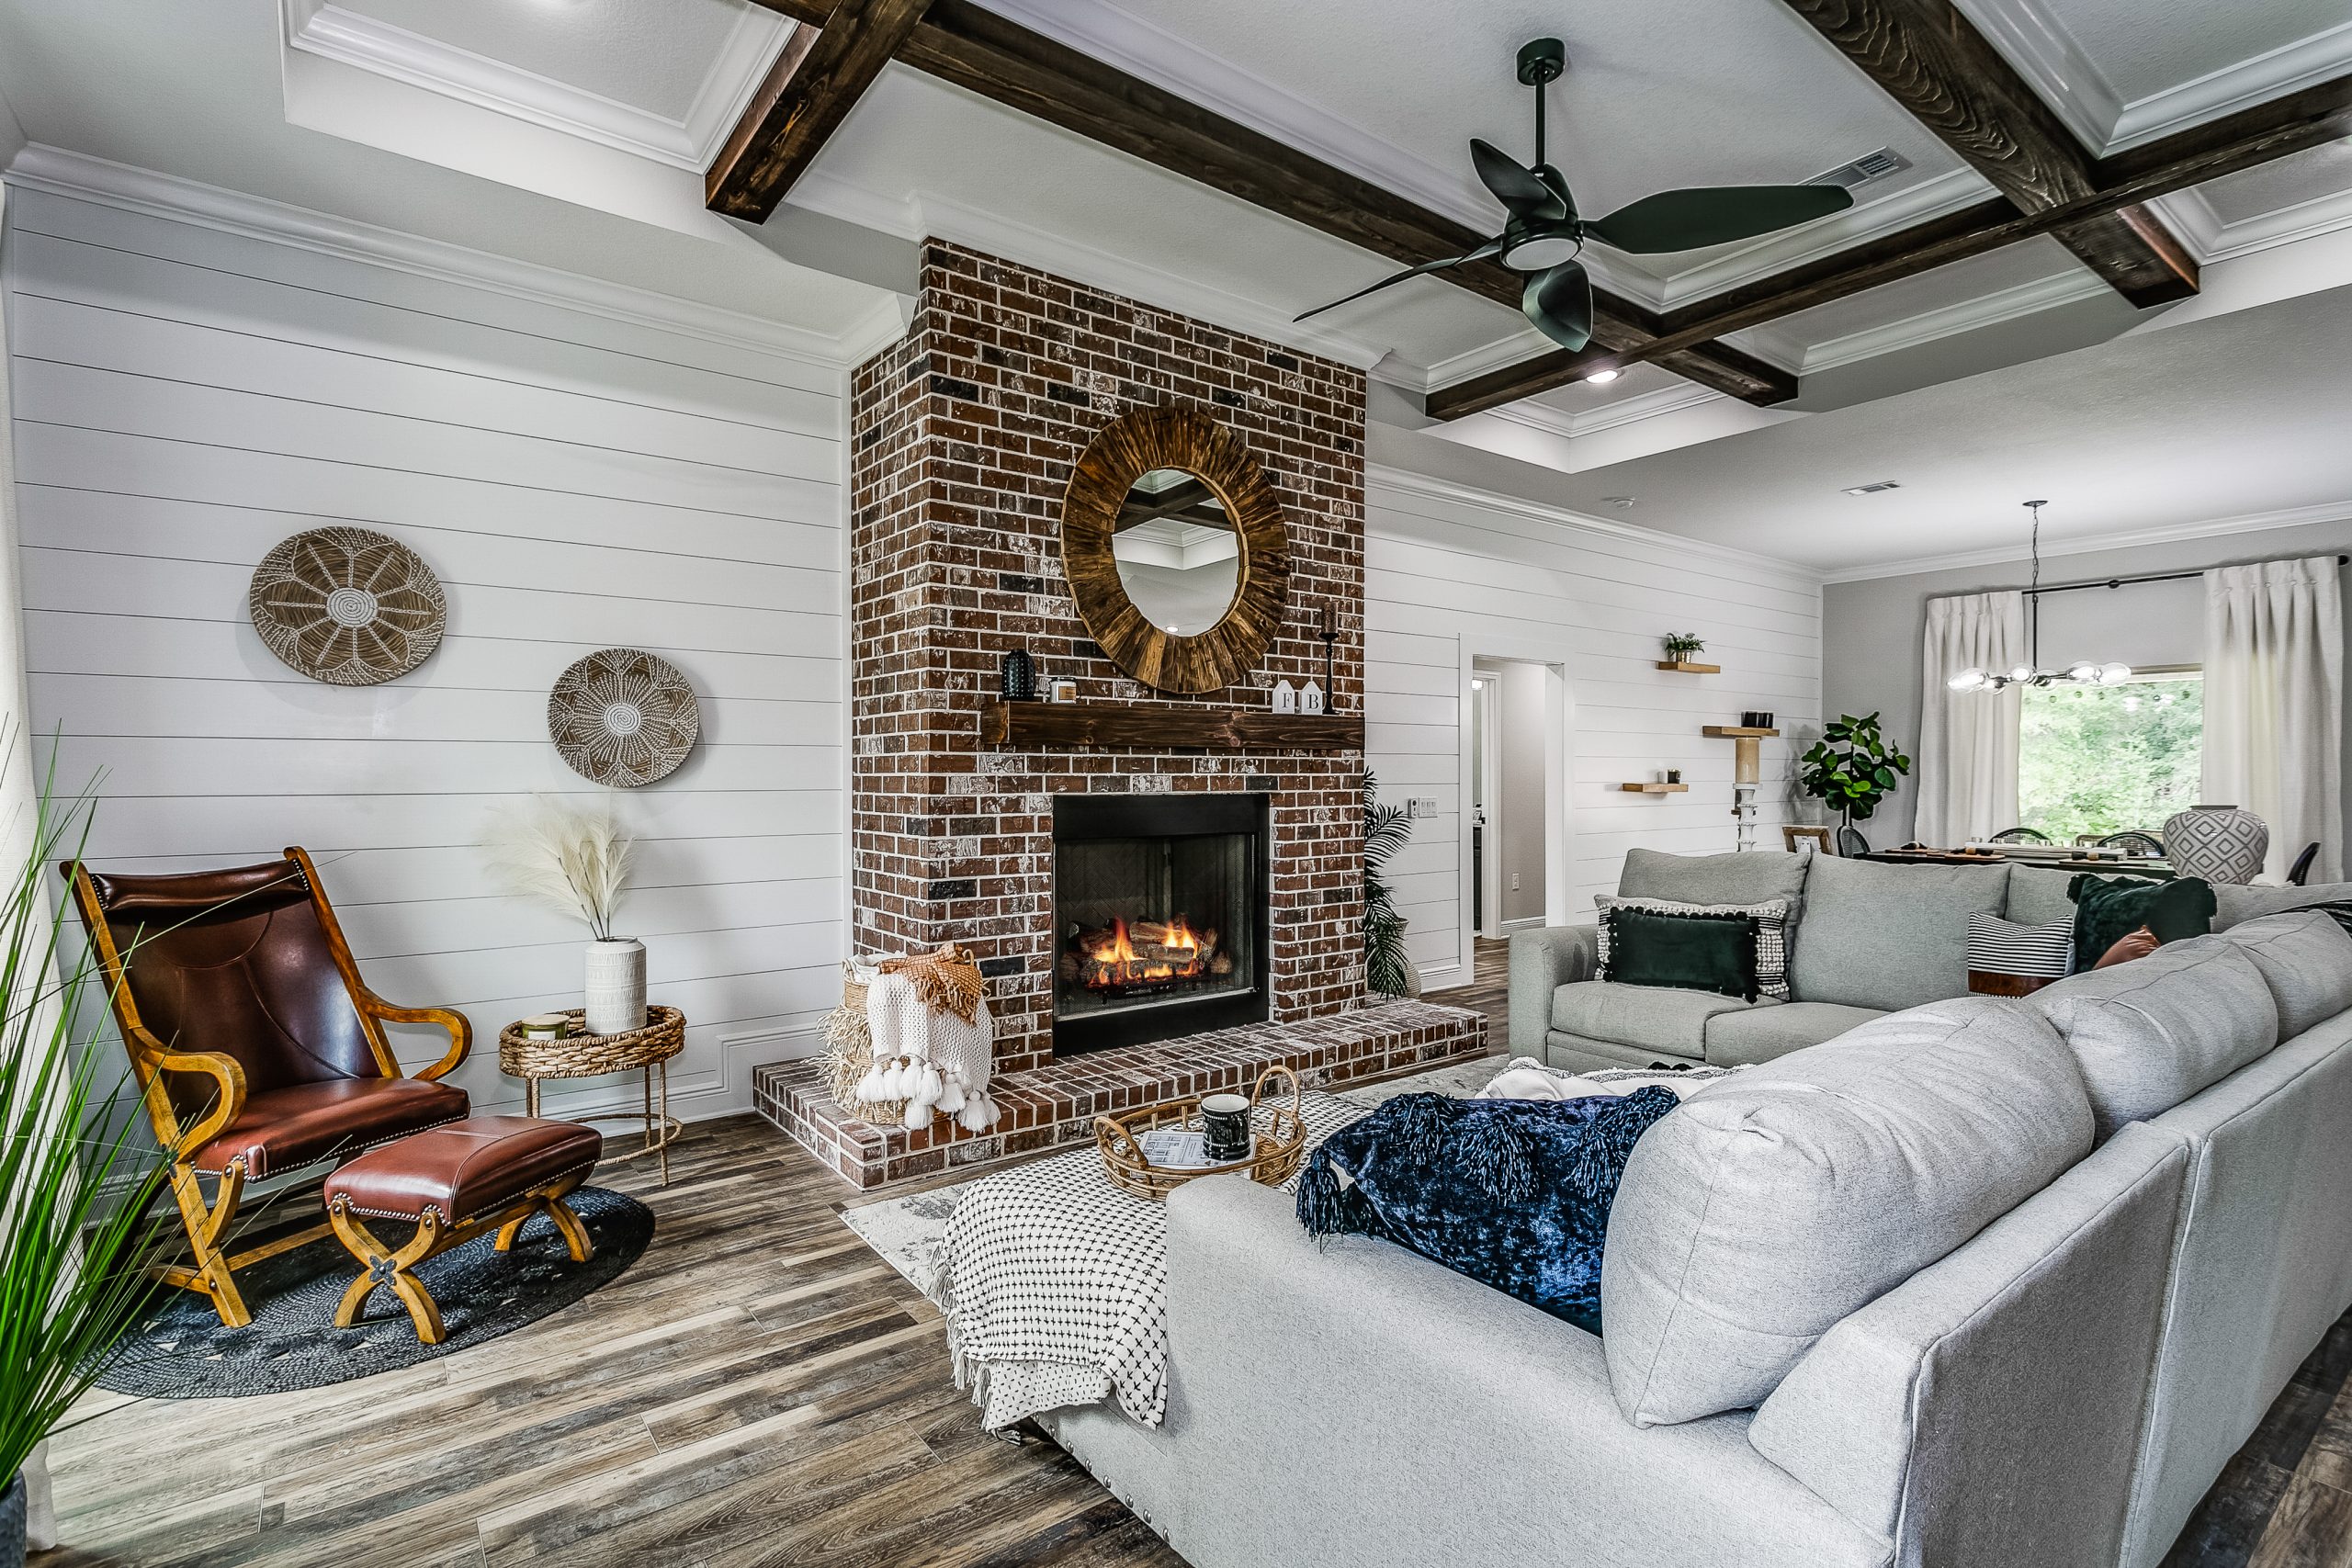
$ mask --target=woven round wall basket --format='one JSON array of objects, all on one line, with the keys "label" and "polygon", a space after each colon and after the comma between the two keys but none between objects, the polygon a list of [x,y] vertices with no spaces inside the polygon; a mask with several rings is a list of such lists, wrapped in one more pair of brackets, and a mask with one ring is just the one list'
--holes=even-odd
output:
[{"label": "woven round wall basket", "polygon": [[589,655],[569,667],[556,682],[548,702],[549,735],[567,764],[585,778],[614,787],[635,787],[659,780],[680,767],[699,737],[699,711],[696,698],[682,673],[662,659],[639,649],[608,649]]},{"label": "woven round wall basket", "polygon": [[297,534],[270,549],[256,569],[249,591],[249,615],[266,648],[288,666],[316,681],[345,686],[371,685],[391,680],[418,667],[436,648],[446,626],[447,605],[440,583],[423,559],[405,546],[384,535],[356,527],[327,527]]}]

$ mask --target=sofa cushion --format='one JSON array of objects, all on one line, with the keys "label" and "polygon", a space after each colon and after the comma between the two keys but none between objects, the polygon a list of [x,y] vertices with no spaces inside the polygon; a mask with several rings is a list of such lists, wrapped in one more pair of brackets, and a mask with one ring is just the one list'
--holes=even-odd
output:
[{"label": "sofa cushion", "polygon": [[2075,915],[2075,906],[2068,888],[2077,873],[2016,863],[2012,863],[2003,918],[2023,925],[2042,925],[2064,921],[2071,923]]},{"label": "sofa cushion", "polygon": [[1785,1005],[1715,1014],[1704,1021],[1705,1059],[1712,1066],[1725,1066],[1769,1062],[1796,1050],[1829,1040],[1886,1015],[1883,1010],[1820,1002],[1792,1002]]},{"label": "sofa cushion", "polygon": [[2164,945],[2144,958],[2070,977],[2035,994],[2025,1004],[2051,1021],[2072,1049],[2088,1090],[2101,1140],[2125,1123],[2159,1114],[2264,1055],[2278,1042],[2278,1010],[2262,973],[2244,950],[2217,935]]},{"label": "sofa cushion", "polygon": [[2268,987],[2278,1013],[2278,1038],[2283,1042],[2352,1007],[2352,938],[2333,916],[2322,911],[2309,910],[2262,917],[2233,926],[2223,940],[2242,949],[2259,970]]},{"label": "sofa cushion", "polygon": [[1628,851],[1616,891],[1621,897],[1668,900],[1703,905],[1754,904],[1803,897],[1807,882],[1806,857],[1784,852],[1760,851],[1691,857],[1637,848]]},{"label": "sofa cushion", "polygon": [[1754,1005],[1741,998],[1701,991],[1618,984],[1605,981],[1588,981],[1561,986],[1555,992],[1551,1022],[1555,1030],[1648,1051],[1660,1051],[1685,1057],[1702,1057],[1706,1020],[1721,1012],[1747,1010]]},{"label": "sofa cushion", "polygon": [[2214,887],[2217,906],[2212,922],[2213,931],[2222,931],[2250,919],[2323,903],[2352,902],[2352,883],[2335,883],[2305,886],[2223,885]]},{"label": "sofa cushion", "polygon": [[1758,1404],[1828,1327],[1957,1247],[2081,1158],[2093,1145],[2093,1113],[2070,1051],[2041,1015],[2001,998],[1962,998],[1868,1022],[1841,1038],[1746,1071],[1700,1091],[1645,1134],[1630,1158],[1609,1224],[1602,1286],[1604,1346],[1618,1405],[1638,1426],[1687,1421]]},{"label": "sofa cushion", "polygon": [[[1597,977],[1638,985],[1676,986],[1739,995],[1751,1001],[1762,997],[1788,1000],[1788,933],[1794,908],[1790,899],[1776,899],[1755,905],[1699,905],[1672,900],[1597,895]],[[1683,940],[1674,922],[1684,920],[1702,932],[1707,924],[1736,919],[1740,929],[1726,947],[1718,928],[1715,942]],[[1685,968],[1674,959],[1678,953],[1688,954],[1693,946],[1716,953],[1718,964]],[[1713,968],[1726,981],[1736,975],[1740,983],[1691,984]],[[1627,929],[1638,932],[1630,947],[1620,942],[1619,932]],[[1647,960],[1666,960],[1665,969]]]},{"label": "sofa cushion", "polygon": [[1897,1010],[1965,994],[1968,915],[1999,911],[2005,901],[2009,866],[1894,865],[1836,857],[1816,857],[1808,877],[1804,924],[1791,958],[1791,983],[1795,999]]}]

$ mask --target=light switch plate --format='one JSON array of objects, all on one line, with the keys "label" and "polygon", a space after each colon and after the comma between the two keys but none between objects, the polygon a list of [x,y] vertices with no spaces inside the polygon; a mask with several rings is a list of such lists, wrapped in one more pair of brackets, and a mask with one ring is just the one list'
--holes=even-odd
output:
[{"label": "light switch plate", "polygon": [[1432,797],[1413,797],[1408,799],[1408,816],[1411,818],[1434,818],[1439,812],[1439,801]]}]

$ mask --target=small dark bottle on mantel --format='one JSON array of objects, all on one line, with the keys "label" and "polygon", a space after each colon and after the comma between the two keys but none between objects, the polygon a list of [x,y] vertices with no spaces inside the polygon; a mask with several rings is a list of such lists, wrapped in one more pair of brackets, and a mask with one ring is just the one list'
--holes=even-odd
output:
[{"label": "small dark bottle on mantel", "polygon": [[1013,649],[1003,654],[1001,662],[1001,695],[1005,701],[1028,702],[1036,699],[1035,664],[1025,649]]}]

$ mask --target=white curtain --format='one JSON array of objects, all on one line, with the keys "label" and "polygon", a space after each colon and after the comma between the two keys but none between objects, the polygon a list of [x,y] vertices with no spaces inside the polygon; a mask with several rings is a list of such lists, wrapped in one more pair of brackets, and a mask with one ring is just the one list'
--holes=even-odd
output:
[{"label": "white curtain", "polygon": [[2339,570],[2332,556],[2213,569],[2205,572],[2206,609],[2203,693],[2202,798],[2206,803],[2236,805],[2261,817],[2271,830],[2265,878],[2279,882],[2306,844],[2318,841],[2321,850],[2309,881],[2341,881],[2344,864],[2341,768],[2343,626]]},{"label": "white curtain", "polygon": [[1954,847],[2018,826],[2018,769],[2021,696],[2019,690],[1953,692],[1949,678],[1970,668],[2003,673],[2024,660],[2026,650],[2024,595],[2018,591],[1929,599],[1926,612],[1915,839],[1932,847]]}]

